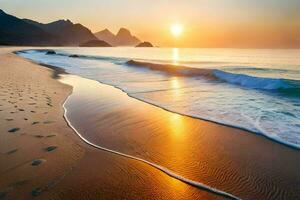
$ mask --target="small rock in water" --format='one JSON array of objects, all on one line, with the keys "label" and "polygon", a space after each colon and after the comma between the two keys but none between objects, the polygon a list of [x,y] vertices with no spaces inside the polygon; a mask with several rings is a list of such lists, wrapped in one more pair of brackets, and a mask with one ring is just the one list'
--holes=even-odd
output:
[{"label": "small rock in water", "polygon": [[50,146],[45,149],[45,150],[49,152],[54,150],[58,148],[59,147],[54,146]]},{"label": "small rock in water", "polygon": [[46,55],[52,55],[56,54],[56,52],[52,50],[50,50],[46,52]]},{"label": "small rock in water", "polygon": [[11,133],[12,133],[16,132],[20,130],[20,128],[13,128],[7,131]]},{"label": "small rock in water", "polygon": [[76,58],[80,57],[79,56],[75,54],[74,55],[70,55],[69,57]]}]

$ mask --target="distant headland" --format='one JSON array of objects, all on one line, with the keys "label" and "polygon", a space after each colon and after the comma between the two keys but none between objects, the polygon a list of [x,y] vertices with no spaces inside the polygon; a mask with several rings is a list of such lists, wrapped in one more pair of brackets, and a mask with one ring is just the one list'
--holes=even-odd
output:
[{"label": "distant headland", "polygon": [[107,29],[93,34],[90,29],[78,23],[74,23],[69,20],[60,20],[49,23],[42,23],[28,19],[21,19],[6,13],[0,9],[0,45],[8,45],[31,46],[99,46],[103,47],[118,46],[136,46],[142,42],[126,28],[120,28],[116,36]]}]

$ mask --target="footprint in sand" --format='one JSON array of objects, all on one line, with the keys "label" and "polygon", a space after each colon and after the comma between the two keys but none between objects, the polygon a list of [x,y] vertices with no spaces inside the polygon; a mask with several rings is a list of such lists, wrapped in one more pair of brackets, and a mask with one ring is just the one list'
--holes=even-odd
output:
[{"label": "footprint in sand", "polygon": [[36,159],[32,161],[31,164],[33,166],[37,166],[41,164],[47,160],[41,159]]},{"label": "footprint in sand", "polygon": [[13,128],[7,131],[11,133],[12,133],[16,132],[20,130],[20,128]]},{"label": "footprint in sand", "polygon": [[54,135],[49,135],[45,137],[49,138],[54,137],[57,135],[52,134]]},{"label": "footprint in sand", "polygon": [[34,188],[36,189],[32,190],[31,194],[34,198],[35,197],[39,196],[42,192],[43,191],[42,188]]},{"label": "footprint in sand", "polygon": [[53,151],[59,147],[55,146],[50,146],[46,148],[45,147],[45,151],[49,152]]},{"label": "footprint in sand", "polygon": [[14,149],[12,150],[5,153],[5,154],[9,155],[17,152],[18,150],[19,149]]},{"label": "footprint in sand", "polygon": [[9,185],[8,187],[1,191],[0,192],[0,199],[4,199],[7,195],[9,191],[10,192],[17,188],[22,186],[28,183],[28,180],[20,180],[22,181],[18,181]]},{"label": "footprint in sand", "polygon": [[0,199],[4,199],[6,197],[7,193],[8,192],[2,191],[0,191]]},{"label": "footprint in sand", "polygon": [[44,138],[44,136],[42,135],[34,135],[34,137],[39,138]]}]

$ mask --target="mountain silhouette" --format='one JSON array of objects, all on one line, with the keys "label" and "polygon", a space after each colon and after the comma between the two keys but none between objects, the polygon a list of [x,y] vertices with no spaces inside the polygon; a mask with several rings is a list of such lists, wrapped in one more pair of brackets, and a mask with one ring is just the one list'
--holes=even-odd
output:
[{"label": "mountain silhouette", "polygon": [[80,24],[75,24],[73,23],[69,20],[59,20],[51,23],[45,24],[41,23],[31,20],[27,19],[23,19],[24,21],[28,23],[36,26],[40,28],[46,32],[58,37],[59,39],[60,37],[63,42],[65,46],[66,45],[78,46],[78,45],[91,40],[95,40],[97,39],[92,33],[89,29]]},{"label": "mountain silhouette", "polygon": [[24,21],[23,20],[13,16],[6,13],[2,10],[0,10],[0,44],[5,45],[43,45],[41,46],[50,45],[59,45],[61,41],[57,38],[51,34],[36,26],[28,23]]},{"label": "mountain silhouette", "polygon": [[112,33],[107,29],[105,29],[94,34],[99,40],[101,40],[105,41],[114,46],[135,46],[141,42],[137,37],[133,36],[129,30],[124,28],[121,28],[115,36],[113,33]]},{"label": "mountain silhouette", "polygon": [[6,13],[2,10],[0,10],[0,44],[3,45],[45,46],[77,46],[85,42],[97,39],[89,29],[80,24],[75,24],[68,20],[59,20],[51,23],[45,24],[41,23],[28,19],[21,19]]}]

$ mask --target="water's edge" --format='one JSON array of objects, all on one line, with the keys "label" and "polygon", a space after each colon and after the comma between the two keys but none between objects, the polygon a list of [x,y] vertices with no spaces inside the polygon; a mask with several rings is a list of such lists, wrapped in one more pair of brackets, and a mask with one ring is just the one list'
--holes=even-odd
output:
[{"label": "water's edge", "polygon": [[[120,152],[103,147],[100,146],[91,142],[82,136],[77,129],[73,126],[71,122],[68,118],[67,115],[68,111],[66,107],[66,105],[68,101],[71,97],[73,93],[73,87],[74,86],[70,85],[72,88],[71,92],[69,93],[62,106],[64,110],[64,114],[63,116],[67,124],[76,134],[82,141],[91,146],[97,149],[110,153],[130,159],[141,162],[150,166],[162,172],[170,177],[178,180],[193,187],[207,191],[226,198],[236,200],[240,200],[240,198],[234,195],[218,189],[216,188],[211,187],[203,183],[191,180],[175,173],[167,168],[152,162],[148,161],[144,159],[133,156]],[[62,81],[58,80],[61,78],[60,74],[67,74],[64,69],[61,68],[56,66],[47,65],[30,60],[30,61],[43,67],[45,67],[52,70],[53,74],[52,78],[56,79],[60,82],[62,83]],[[111,86],[117,89],[119,89],[117,87]],[[82,78],[84,78],[76,75],[73,75]],[[14,52],[13,53],[17,55],[17,54],[18,53]],[[24,60],[26,58],[20,57]],[[92,80],[88,79],[91,81],[95,81],[96,80]],[[127,93],[124,94],[126,94],[130,97]]]},{"label": "water's edge", "polygon": [[202,183],[188,179],[182,176],[177,174],[169,169],[144,159],[133,156],[120,152],[103,147],[100,146],[91,142],[83,137],[79,132],[72,124],[68,118],[67,115],[68,111],[65,105],[66,105],[69,99],[72,95],[72,91],[63,103],[64,113],[64,118],[66,121],[68,125],[77,135],[77,136],[87,144],[97,149],[120,156],[134,160],[144,163],[164,173],[169,176],[189,185],[218,195],[225,197],[229,199],[240,200],[240,198],[234,195],[218,189],[209,186],[203,183]]},{"label": "water's edge", "polygon": [[[231,124],[227,123],[223,123],[218,121],[200,117],[199,116],[189,115],[184,113],[178,112],[173,111],[164,107],[162,107],[156,104],[131,95],[121,88],[115,85],[111,85],[98,80],[90,79],[88,80],[92,80],[105,85],[111,86],[121,91],[131,98],[133,98],[140,101],[156,107],[162,109],[162,110],[177,114],[195,119],[201,120],[209,122],[228,127],[237,129],[251,133],[256,135],[261,136],[278,144],[283,145],[289,148],[295,149],[296,150],[300,150],[300,146],[299,145],[284,141],[271,136],[267,134],[259,133],[261,132],[256,132],[250,129],[244,127]],[[34,61],[34,60],[23,58],[30,61],[31,62],[38,64],[56,71],[58,70],[62,73],[69,74],[63,68]],[[12,52],[19,56],[18,53],[19,51]],[[82,78],[88,79],[88,78],[82,77],[78,75],[76,75]],[[21,56],[20,56],[20,57],[24,58]]]}]

